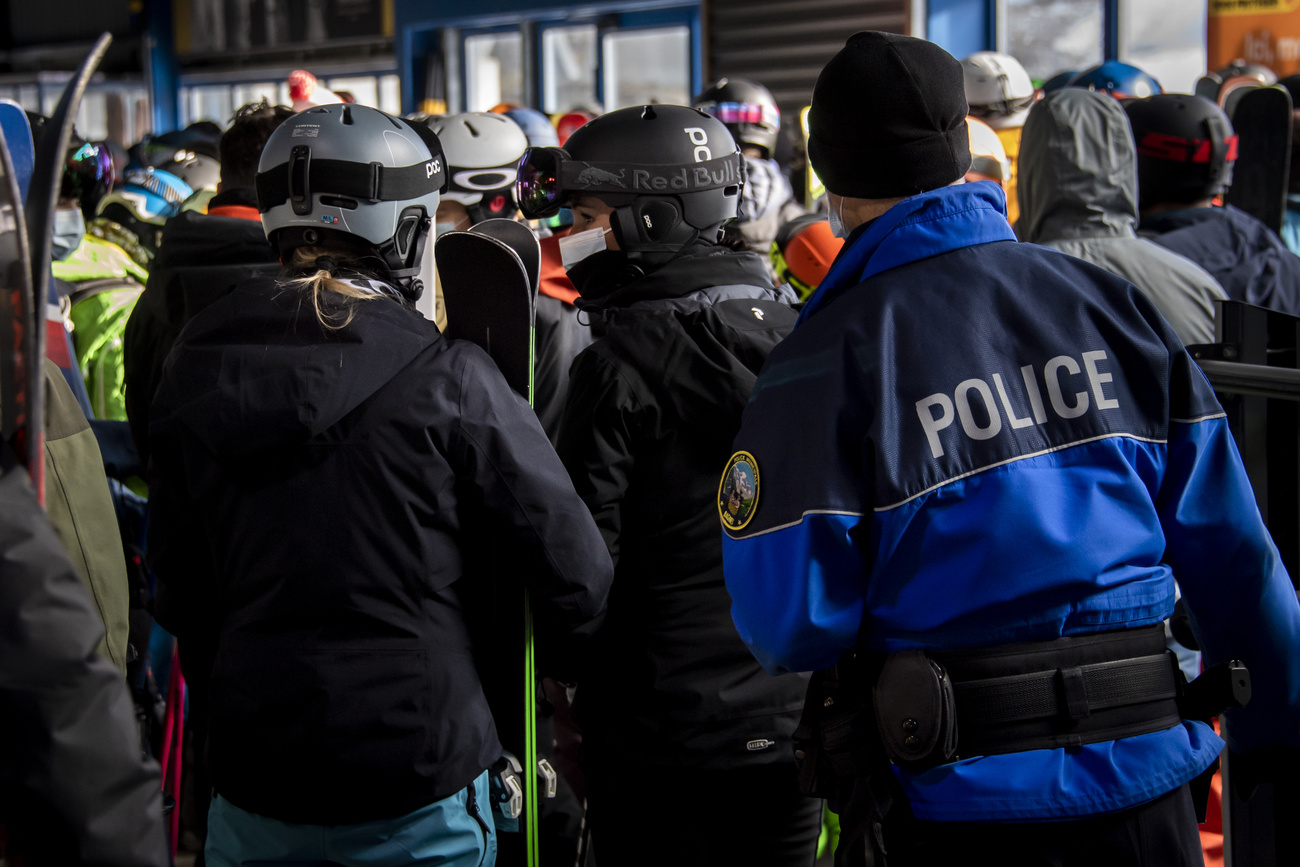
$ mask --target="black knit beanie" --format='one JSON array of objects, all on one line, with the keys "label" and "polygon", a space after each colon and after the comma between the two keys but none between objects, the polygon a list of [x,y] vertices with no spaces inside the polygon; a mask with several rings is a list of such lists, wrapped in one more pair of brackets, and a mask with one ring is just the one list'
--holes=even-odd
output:
[{"label": "black knit beanie", "polygon": [[809,114],[808,156],[814,169],[829,190],[840,196],[871,199],[904,197],[946,186],[964,176],[970,165],[966,103],[962,67],[956,59],[932,42],[891,33],[865,31],[854,34],[822,70],[815,87]]}]

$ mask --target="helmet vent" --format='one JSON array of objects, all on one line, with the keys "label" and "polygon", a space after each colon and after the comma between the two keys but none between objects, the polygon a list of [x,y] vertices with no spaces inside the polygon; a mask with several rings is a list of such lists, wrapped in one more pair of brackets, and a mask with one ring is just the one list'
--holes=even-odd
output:
[{"label": "helmet vent", "polygon": [[477,138],[481,135],[474,125],[468,122],[465,122],[465,126],[472,136]]},{"label": "helmet vent", "polygon": [[341,122],[345,125],[351,125],[355,122],[353,120],[351,106],[345,104],[343,108]]},{"label": "helmet vent", "polygon": [[653,105],[647,105],[643,107],[641,117],[645,120],[652,120],[656,118],[656,113]]},{"label": "helmet vent", "polygon": [[322,195],[319,199],[320,203],[326,206],[349,210],[355,210],[358,206],[358,202],[353,199],[334,196],[328,196]]}]

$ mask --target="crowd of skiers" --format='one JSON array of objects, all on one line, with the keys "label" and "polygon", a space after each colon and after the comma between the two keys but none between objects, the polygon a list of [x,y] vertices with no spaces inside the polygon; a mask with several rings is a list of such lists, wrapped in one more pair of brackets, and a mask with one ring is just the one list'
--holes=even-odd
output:
[{"label": "crowd of skiers", "polygon": [[[1113,62],[1037,85],[1011,56],[984,51],[959,62],[922,40],[862,32],[828,63],[814,92],[805,139],[760,83],[724,77],[686,106],[648,104],[559,125],[529,107],[400,119],[322,92],[292,108],[262,103],[124,148],[76,139],[67,156],[53,248],[67,339],[50,342],[47,515],[68,560],[5,559],[91,591],[74,620],[50,622],[78,639],[63,667],[118,668],[113,745],[65,721],[68,737],[43,736],[0,814],[26,863],[168,864],[159,789],[165,787],[173,854],[182,828],[208,864],[487,864],[514,859],[497,681],[500,588],[528,587],[536,629],[543,759],[558,769],[555,795],[541,800],[542,863],[811,865],[844,828],[839,863],[940,864],[971,841],[1071,863],[1199,864],[1190,787],[1223,745],[1208,727],[1174,711],[1164,630],[1178,578],[1208,665],[1239,657],[1258,672],[1255,704],[1232,721],[1240,746],[1300,745],[1296,695],[1300,610],[1255,509],[1216,401],[1182,346],[1215,340],[1216,301],[1239,300],[1300,316],[1300,192],[1279,228],[1226,203],[1239,143],[1226,109],[1243,88],[1277,86],[1300,96],[1300,82],[1246,66],[1218,72],[1219,96],[1166,93],[1140,69]],[[423,286],[420,262],[437,237],[493,219],[525,220],[541,241],[532,408],[476,345],[446,339],[441,285]],[[919,685],[889,693],[908,653],[926,650],[970,698],[1007,658],[1051,645],[1051,672],[1131,665],[1148,693],[1091,710],[1083,684],[1059,686],[1079,733],[1025,724],[1014,738],[980,717],[919,750],[930,725]],[[867,711],[840,719],[846,745],[882,739],[883,775],[865,750],[823,759],[864,786],[826,786],[804,755],[833,703],[825,674],[854,658]],[[161,783],[152,758],[184,764],[185,784]],[[31,503],[3,498],[8,535]],[[184,716],[184,755],[164,720]],[[879,720],[898,703],[902,736]],[[22,540],[49,536],[25,517]],[[432,321],[415,306],[432,292]]]}]

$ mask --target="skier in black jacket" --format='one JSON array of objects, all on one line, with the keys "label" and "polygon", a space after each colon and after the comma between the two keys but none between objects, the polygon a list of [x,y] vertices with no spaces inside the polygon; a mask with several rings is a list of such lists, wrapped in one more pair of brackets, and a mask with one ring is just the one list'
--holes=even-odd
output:
[{"label": "skier in black jacket", "polygon": [[270,106],[264,101],[242,107],[220,141],[221,181],[206,214],[185,210],[168,221],[145,288],[131,313],[124,332],[125,401],[128,420],[142,466],[147,466],[149,411],[168,352],[186,322],[214,300],[228,293],[242,280],[255,274],[273,274],[279,271],[278,253],[267,241],[259,220],[254,182],[261,151],[272,132],[292,113],[284,106]]},{"label": "skier in black jacket", "polygon": [[1231,185],[1238,139],[1226,114],[1210,100],[1187,94],[1159,94],[1143,99],[1127,100],[1124,105],[1137,145],[1140,223],[1139,234],[1189,259],[1211,274],[1221,285],[1228,298],[1300,316],[1300,259],[1262,221],[1231,205],[1215,206],[1212,201]]},{"label": "skier in black jacket", "polygon": [[164,867],[169,864],[157,765],[142,758],[130,698],[118,669],[95,651],[105,632],[91,599],[8,445],[0,442],[0,616],[7,627],[0,632],[0,717],[4,722],[3,747],[0,751],[0,825],[5,826],[8,864],[47,865],[93,864],[108,867]]},{"label": "skier in black jacket", "polygon": [[188,677],[208,679],[209,759],[214,790],[206,852],[209,865],[320,862],[473,865],[493,862],[495,847],[486,769],[502,755],[477,666],[483,625],[493,623],[473,567],[483,538],[512,554],[531,594],[538,641],[561,676],[568,651],[601,617],[612,574],[608,554],[530,408],[508,386],[488,356],[472,344],[446,340],[413,309],[422,254],[446,174],[435,134],[360,105],[311,108],[284,122],[263,150],[257,187],[264,228],[289,268],[283,277],[248,280],[193,318],[173,347],[152,412],[153,504],[150,547],[160,582],[157,619],[179,637]]},{"label": "skier in black jacket", "polygon": [[[615,577],[607,621],[597,635],[575,702],[589,786],[589,818],[598,859],[616,864],[812,864],[820,805],[797,792],[790,741],[805,691],[802,678],[776,679],[764,673],[736,633],[722,576],[720,539],[711,524],[717,493],[717,467],[724,464],[745,403],[765,356],[794,326],[793,290],[772,287],[761,257],[717,246],[723,224],[735,217],[744,179],[742,154],[721,121],[683,106],[653,105],[619,110],[596,119],[570,136],[565,149],[531,148],[521,164],[518,198],[526,217],[542,217],[565,205],[574,213],[573,231],[560,242],[564,263],[598,339],[574,361],[557,448],[615,559]],[[708,793],[707,818],[664,821],[665,812],[679,818],[682,792]]]}]

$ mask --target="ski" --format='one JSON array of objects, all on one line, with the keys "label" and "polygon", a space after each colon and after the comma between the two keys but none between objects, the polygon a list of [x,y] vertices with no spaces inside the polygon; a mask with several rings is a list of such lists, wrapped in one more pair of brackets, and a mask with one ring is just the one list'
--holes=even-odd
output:
[{"label": "ski", "polygon": [[35,161],[35,153],[30,124],[25,111],[18,103],[8,99],[0,99],[0,128],[7,144],[21,199],[25,201],[27,196]]},{"label": "ski", "polygon": [[[535,361],[535,308],[540,269],[540,246],[529,228],[513,220],[491,219],[480,223],[463,232],[449,232],[436,239],[435,259],[445,306],[448,338],[472,341],[489,353],[512,388],[532,404]],[[509,686],[501,691],[487,678],[484,685],[507,756],[501,778],[512,801],[505,805],[503,830],[510,831],[510,820],[517,819],[522,836],[523,852],[515,855],[514,835],[498,836],[499,864],[510,865],[522,860],[529,867],[540,864],[538,848],[538,762],[536,722],[539,684],[535,667],[531,610],[526,586],[521,595],[499,574],[494,608],[503,621],[523,624],[522,644],[518,645],[508,639],[498,646],[498,657],[505,657],[498,670],[512,670],[511,659],[523,658],[522,697]],[[508,790],[512,773],[523,779],[517,802]],[[522,752],[522,762],[510,761]]]},{"label": "ski", "polygon": [[483,347],[497,364],[513,389],[531,402],[532,365],[531,360],[535,298],[540,250],[535,237],[527,227],[514,221],[494,219],[482,222],[463,232],[447,232],[436,240],[435,260],[444,293],[448,337],[469,340]]},{"label": "ski", "polygon": [[[103,33],[66,86],[36,146],[32,174],[24,211],[30,254],[30,271],[35,319],[29,355],[29,375],[35,389],[41,387],[46,346],[46,305],[49,294],[51,253],[54,211],[57,206],[65,153],[70,143],[75,117],[88,83],[112,41],[111,34]],[[35,453],[42,454],[44,422],[39,401],[34,401],[29,419]],[[43,461],[36,461],[33,482],[39,498],[43,504]]]},{"label": "ski", "polygon": [[40,439],[32,428],[33,418],[41,417],[37,406],[43,396],[40,377],[41,367],[39,358],[35,358],[36,371],[32,371],[34,355],[32,344],[36,342],[35,296],[31,286],[31,266],[18,179],[7,142],[7,129],[0,127],[0,204],[0,352],[0,435],[7,447],[0,459],[0,472],[8,471],[7,463],[11,460],[24,467],[34,486],[44,465]]},{"label": "ski", "polygon": [[1280,234],[1285,212],[1292,137],[1292,105],[1289,93],[1279,86],[1254,86],[1236,89],[1230,94],[1224,94],[1226,109],[1238,138],[1238,154],[1231,185],[1225,196],[1226,202],[1258,218],[1275,232]]}]

